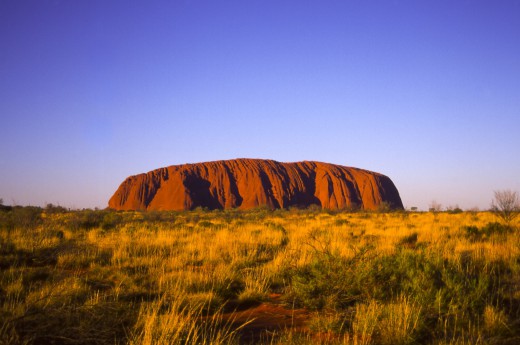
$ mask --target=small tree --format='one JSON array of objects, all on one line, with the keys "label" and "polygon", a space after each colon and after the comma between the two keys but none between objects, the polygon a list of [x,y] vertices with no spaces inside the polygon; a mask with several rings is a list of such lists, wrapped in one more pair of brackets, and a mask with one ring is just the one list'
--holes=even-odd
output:
[{"label": "small tree", "polygon": [[496,216],[502,220],[508,225],[520,214],[520,201],[518,195],[518,193],[510,190],[503,190],[499,191],[494,191],[494,200],[492,201],[491,208],[492,212],[494,212]]},{"label": "small tree", "polygon": [[431,212],[438,212],[442,211],[442,205],[434,200],[430,203],[429,210]]}]

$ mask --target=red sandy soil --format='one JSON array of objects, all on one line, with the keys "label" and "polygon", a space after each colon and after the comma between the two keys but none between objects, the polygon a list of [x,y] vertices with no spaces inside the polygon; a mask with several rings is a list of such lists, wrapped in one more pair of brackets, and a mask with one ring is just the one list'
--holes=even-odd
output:
[{"label": "red sandy soil", "polygon": [[285,306],[280,300],[280,295],[272,294],[268,302],[257,304],[246,309],[226,312],[222,315],[222,320],[224,324],[231,324],[233,328],[241,327],[240,332],[240,344],[253,344],[261,341],[268,342],[271,337],[277,332],[285,330],[290,330],[294,332],[304,332],[308,331],[306,324],[310,316],[309,312],[305,309],[298,309]]}]

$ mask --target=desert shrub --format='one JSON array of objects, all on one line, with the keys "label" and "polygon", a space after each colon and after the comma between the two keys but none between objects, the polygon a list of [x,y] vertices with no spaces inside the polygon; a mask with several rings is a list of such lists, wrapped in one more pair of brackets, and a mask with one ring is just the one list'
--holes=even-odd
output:
[{"label": "desert shrub", "polygon": [[41,208],[32,206],[27,206],[23,207],[19,206],[15,206],[9,211],[8,211],[4,220],[5,222],[4,226],[5,226],[9,229],[14,229],[16,228],[29,230],[34,228],[42,223],[42,217],[41,219],[42,210]]},{"label": "desert shrub", "polygon": [[321,252],[317,251],[314,255],[313,259],[309,264],[295,270],[292,276],[290,299],[299,306],[304,306],[314,310],[321,310],[325,308],[336,309],[344,309],[363,297],[364,274],[367,272],[366,268],[372,258],[373,260],[373,254],[367,248],[362,250],[352,258],[347,259],[327,251]]},{"label": "desert shrub", "polygon": [[410,296],[430,314],[435,310],[446,313],[455,308],[465,315],[480,315],[488,297],[496,294],[497,286],[492,284],[493,274],[498,274],[499,268],[488,267],[488,271],[484,270],[484,264],[475,263],[471,259],[461,264],[439,259],[416,250],[402,249],[391,255],[377,255],[372,252],[365,252],[363,256],[358,256],[353,259],[347,259],[336,256],[316,255],[311,263],[295,271],[292,280],[290,296],[296,304],[314,310],[332,309],[337,310],[346,310],[361,301],[372,300],[382,303],[389,303],[399,296]]},{"label": "desert shrub", "polygon": [[510,233],[514,231],[513,227],[509,225],[505,225],[497,222],[491,222],[479,229],[477,226],[471,225],[473,226],[464,226],[461,228],[465,234],[465,237],[473,241],[483,240],[484,238],[488,238],[494,235],[504,235]]},{"label": "desert shrub", "polygon": [[460,207],[456,205],[457,206],[450,206],[446,208],[447,213],[452,214],[458,214],[463,213],[463,211]]},{"label": "desert shrub", "polygon": [[404,236],[404,237],[399,240],[398,245],[410,247],[412,247],[416,245],[418,238],[418,233],[416,232],[414,232],[409,235]]},{"label": "desert shrub", "polygon": [[[18,265],[19,261],[19,252],[16,247],[17,246],[8,239],[0,238],[0,270],[8,268],[12,266]],[[1,297],[1,291],[0,294]]]},{"label": "desert shrub", "polygon": [[209,213],[207,212],[211,210],[207,207],[198,206],[193,209],[194,214],[195,213],[200,214]]},{"label": "desert shrub", "polygon": [[482,266],[477,265],[470,258],[458,264],[447,261],[443,262],[442,275],[442,279],[443,287],[439,291],[440,296],[443,303],[438,307],[448,314],[450,309],[456,308],[461,312],[467,315],[481,313],[487,298],[493,295],[493,287],[490,283],[491,277],[482,271]]},{"label": "desert shrub", "polygon": [[292,278],[291,287],[291,298],[296,306],[303,306],[315,310],[321,310],[327,306],[334,307],[328,304],[338,301],[337,296],[345,292],[345,286],[339,286],[330,283],[338,282],[336,278],[340,278],[337,269],[341,268],[341,263],[336,263],[326,260],[315,259],[313,262],[301,268],[297,269]]},{"label": "desert shrub", "polygon": [[61,305],[33,306],[24,317],[14,322],[15,328],[19,337],[33,344],[104,344],[113,343],[113,339],[123,339],[126,335],[126,331],[134,322],[135,316],[133,310],[124,308],[124,305],[104,301],[95,303],[70,301],[63,297]]},{"label": "desert shrub", "polygon": [[99,228],[101,225],[106,212],[97,210],[86,209],[81,211],[74,212],[70,218],[68,218],[68,226],[73,230],[85,229],[88,230],[95,228]]},{"label": "desert shrub", "polygon": [[472,241],[480,240],[482,237],[482,233],[477,226],[464,226],[460,229],[464,232],[465,237]]},{"label": "desert shrub", "polygon": [[236,299],[245,288],[245,284],[243,280],[236,278],[226,278],[221,281],[217,282],[214,288],[215,294],[224,300]]},{"label": "desert shrub", "polygon": [[161,221],[162,217],[162,212],[158,211],[147,211],[145,212],[141,212],[143,218],[143,222],[154,222]]},{"label": "desert shrub", "polygon": [[499,191],[494,191],[494,198],[491,207],[491,211],[501,220],[506,224],[509,225],[520,215],[520,200],[518,192],[510,190],[503,190]]},{"label": "desert shrub", "polygon": [[377,212],[384,213],[390,212],[393,209],[392,204],[391,204],[387,202],[381,202],[379,206],[378,204],[377,211]]},{"label": "desert shrub", "polygon": [[462,229],[465,233],[465,234],[469,236],[473,236],[479,234],[480,232],[479,228],[477,226],[473,226],[474,225],[470,226],[463,226]]},{"label": "desert shrub", "polygon": [[320,205],[316,204],[311,204],[306,208],[307,213],[316,214],[320,212],[321,212],[322,209]]},{"label": "desert shrub", "polygon": [[45,213],[48,214],[54,214],[65,213],[69,211],[66,208],[59,205],[54,205],[51,203],[50,203],[45,206]]},{"label": "desert shrub", "polygon": [[514,231],[513,227],[509,225],[504,225],[497,222],[490,222],[485,225],[481,230],[485,235],[490,236],[494,234],[498,234],[499,235],[509,233]]},{"label": "desert shrub", "polygon": [[442,275],[440,269],[433,260],[424,253],[410,250],[399,250],[396,254],[379,256],[370,262],[369,270],[365,280],[365,297],[375,299],[381,301],[388,301],[397,296],[402,295],[413,295],[423,304],[428,304],[432,302],[435,296],[435,292],[443,286]]},{"label": "desert shrub", "polygon": [[337,219],[334,221],[334,225],[337,226],[339,226],[348,225],[349,223],[350,222],[346,219]]},{"label": "desert shrub", "polygon": [[197,223],[198,228],[199,227],[207,228],[211,228],[215,225],[210,221],[204,220],[205,221],[201,221]]},{"label": "desert shrub", "polygon": [[[260,206],[251,210],[250,210],[248,215],[252,220],[257,221],[261,221],[265,220],[268,216],[274,212],[278,211],[279,210],[273,211],[273,209],[272,208],[266,205],[262,206]],[[283,210],[280,211],[283,212]]]},{"label": "desert shrub", "polygon": [[6,210],[0,210],[0,230],[5,230],[7,231],[12,230],[13,227],[11,215],[11,212]]},{"label": "desert shrub", "polygon": [[111,212],[109,211],[103,215],[103,218],[100,224],[101,228],[106,231],[106,230],[110,230],[113,229],[123,221],[123,219],[121,215],[115,212]]}]

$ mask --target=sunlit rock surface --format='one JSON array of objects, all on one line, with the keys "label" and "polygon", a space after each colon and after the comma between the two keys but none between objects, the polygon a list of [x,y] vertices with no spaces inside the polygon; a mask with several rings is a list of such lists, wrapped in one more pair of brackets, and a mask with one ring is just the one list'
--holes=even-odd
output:
[{"label": "sunlit rock surface", "polygon": [[358,208],[372,210],[379,208],[383,203],[393,208],[404,208],[397,189],[389,177],[381,174],[361,169],[319,162],[307,161],[292,163],[283,163],[271,160],[253,159],[235,159],[192,164],[176,165],[158,169],[146,173],[128,177],[119,187],[109,201],[109,207],[118,210],[189,210],[199,207],[206,207],[210,209],[226,209],[231,208],[248,209],[264,206],[272,208],[287,208],[293,206],[306,207],[314,204],[329,209]]}]

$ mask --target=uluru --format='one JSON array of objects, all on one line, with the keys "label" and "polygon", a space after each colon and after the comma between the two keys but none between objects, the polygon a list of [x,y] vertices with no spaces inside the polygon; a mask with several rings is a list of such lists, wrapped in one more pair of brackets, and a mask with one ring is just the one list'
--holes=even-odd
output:
[{"label": "uluru", "polygon": [[198,207],[213,209],[227,209],[231,208],[248,209],[264,206],[271,208],[306,207],[316,205],[326,209],[335,209],[358,208],[366,210],[376,210],[384,204],[394,209],[402,209],[403,205],[397,189],[390,178],[382,174],[357,168],[313,161],[306,161],[291,163],[283,163],[272,160],[256,159],[233,159],[191,164],[175,165],[128,177],[121,184],[109,201],[109,208],[117,210],[191,210]]}]

